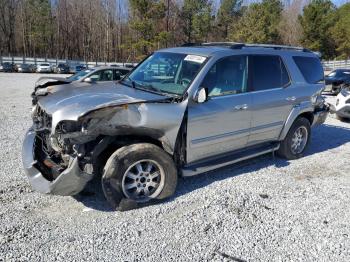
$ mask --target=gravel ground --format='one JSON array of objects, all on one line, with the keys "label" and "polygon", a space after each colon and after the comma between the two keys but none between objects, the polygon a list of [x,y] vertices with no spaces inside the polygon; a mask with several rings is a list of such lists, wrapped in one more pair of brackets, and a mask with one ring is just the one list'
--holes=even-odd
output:
[{"label": "gravel ground", "polygon": [[[185,261],[189,260],[204,261],[350,261],[350,124],[341,122],[330,116],[325,124],[313,130],[312,141],[305,157],[294,161],[286,161],[278,158],[274,159],[269,155],[213,172],[186,179],[180,179],[176,195],[167,201],[127,212],[113,212],[104,201],[100,191],[95,194],[85,192],[75,197],[64,197],[45,195],[32,191],[22,170],[21,157],[21,143],[26,130],[31,124],[30,116],[31,102],[29,96],[38,74],[12,74],[0,73],[1,100],[0,105],[0,204],[0,261]],[[334,100],[334,96],[326,99]]]}]

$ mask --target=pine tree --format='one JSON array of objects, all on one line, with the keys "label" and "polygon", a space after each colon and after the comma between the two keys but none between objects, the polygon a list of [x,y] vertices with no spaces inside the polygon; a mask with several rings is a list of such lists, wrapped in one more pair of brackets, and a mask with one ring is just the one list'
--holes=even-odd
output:
[{"label": "pine tree", "polygon": [[207,37],[210,31],[211,23],[211,3],[207,0],[184,0],[183,6],[182,8],[181,17],[183,21],[183,31],[186,37],[185,41],[189,43],[192,42],[200,41]]},{"label": "pine tree", "polygon": [[332,34],[331,34],[334,40],[337,47],[336,49],[337,55],[338,58],[343,59],[349,59],[350,57],[350,3],[347,3],[342,6],[337,10],[336,17],[337,21],[334,26],[331,30]]},{"label": "pine tree", "polygon": [[240,13],[241,7],[243,1],[241,0],[222,0],[221,3],[217,16],[217,25],[220,31],[221,35],[221,37],[225,40],[227,39],[228,35],[228,31],[229,27],[233,22],[237,21]]},{"label": "pine tree", "polygon": [[253,43],[280,43],[280,37],[278,31],[278,25],[281,19],[282,3],[278,0],[264,0],[260,3],[254,3],[250,5],[244,13],[242,17],[238,22],[233,24],[230,30],[231,32],[229,38],[234,41]]},{"label": "pine tree", "polygon": [[302,43],[304,46],[313,50],[321,52],[322,55],[325,59],[334,57],[335,53],[335,44],[331,36],[331,29],[335,22],[335,7],[330,0],[311,0],[310,4],[306,6],[303,10],[303,15],[299,18],[303,31]]}]

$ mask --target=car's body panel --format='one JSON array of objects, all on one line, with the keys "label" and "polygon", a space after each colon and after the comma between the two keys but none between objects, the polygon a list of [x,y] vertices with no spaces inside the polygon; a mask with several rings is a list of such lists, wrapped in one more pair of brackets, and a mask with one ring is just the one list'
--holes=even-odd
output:
[{"label": "car's body panel", "polygon": [[[267,144],[269,148],[260,152],[271,152],[278,149],[280,141],[284,139],[294,121],[302,114],[308,114],[312,125],[323,123],[328,112],[327,108],[317,107],[317,102],[325,83],[307,84],[302,74],[293,61],[293,56],[316,57],[310,52],[277,50],[265,48],[232,49],[223,47],[181,47],[160,50],[159,52],[165,52],[204,56],[199,73],[194,76],[182,95],[167,95],[154,91],[145,91],[133,82],[128,86],[124,83],[101,83],[96,86],[86,83],[75,83],[48,88],[48,95],[38,96],[38,107],[48,115],[50,126],[45,131],[54,151],[62,155],[65,149],[61,144],[68,143],[75,150],[65,169],[72,174],[72,185],[84,171],[76,168],[74,163],[79,162],[83,167],[86,163],[74,157],[79,153],[79,148],[83,148],[81,154],[86,153],[84,147],[87,143],[95,164],[98,155],[111,143],[127,143],[128,139],[136,139],[135,141],[151,141],[160,146],[173,157],[179,170],[183,167],[237,151],[242,151],[246,148],[252,148]],[[252,92],[248,87],[248,91],[236,94],[213,96],[201,103],[194,98],[201,87],[204,78],[215,63],[220,59],[237,55],[278,55],[286,65],[291,80],[285,87]],[[25,141],[23,160],[27,174],[31,177],[40,176],[41,171],[35,169],[36,156],[30,146],[33,141],[33,130]],[[55,183],[55,191],[51,182],[46,184],[39,180],[39,190],[59,194],[66,194],[65,190]],[[77,128],[72,131],[61,127],[69,121],[77,124]],[[44,129],[33,126],[36,133],[41,133]],[[81,188],[79,184],[70,190],[75,192]],[[63,172],[55,181],[68,177],[67,173],[62,177]],[[40,118],[34,114],[34,123],[40,122]],[[247,159],[248,155],[240,154],[240,159]],[[189,173],[193,174],[206,169],[199,169]],[[81,184],[86,182],[89,176],[85,176]],[[224,165],[221,161],[218,165],[212,164],[211,167]],[[259,155],[258,152],[250,155]],[[236,162],[231,159],[229,163]]]},{"label": "car's body panel", "polygon": [[2,65],[1,63],[0,72],[14,72],[15,70],[15,64],[8,62],[4,62]]},{"label": "car's body panel", "polygon": [[52,68],[50,64],[39,64],[38,66],[37,64],[36,72],[41,73],[50,73],[52,72]]},{"label": "car's body panel", "polygon": [[248,145],[251,145],[268,141],[272,141],[277,140],[286,119],[286,117],[292,109],[293,105],[296,102],[287,99],[295,95],[295,90],[290,86],[290,87],[265,90],[264,91],[252,92],[252,120],[251,131],[248,142]]},{"label": "car's body panel", "polygon": [[[250,108],[252,103],[250,92],[237,95],[230,95],[210,98],[206,103],[198,104],[192,104],[188,109],[188,119],[187,142],[188,146],[187,151],[187,162],[191,162],[218,154],[234,150],[246,146],[250,132],[252,114]],[[248,110],[243,110],[234,108],[244,104],[248,106]]]},{"label": "car's body panel", "polygon": [[94,86],[80,87],[68,89],[61,92],[57,92],[47,96],[41,97],[38,103],[47,113],[53,117],[53,121],[52,125],[53,133],[57,123],[63,120],[77,120],[82,116],[90,112],[98,109],[132,103],[138,103],[147,101],[164,100],[166,97],[135,89],[123,85],[119,85],[112,83],[107,84],[101,84],[97,90]]},{"label": "car's body panel", "polygon": [[69,167],[65,171],[61,173],[59,177],[53,181],[50,181],[46,179],[36,166],[37,161],[34,154],[34,149],[36,134],[34,130],[30,129],[26,134],[23,144],[22,151],[22,160],[24,168],[31,185],[32,185],[33,189],[39,192],[48,194],[65,195],[74,195],[80,192],[85,186],[88,181],[92,179],[92,175],[82,171],[79,166],[77,158],[71,160]]},{"label": "car's body panel", "polygon": [[337,70],[333,70],[330,74],[325,77],[325,86],[326,84],[324,91],[329,92],[339,92],[343,84],[346,83],[350,82],[350,69],[335,69]]},{"label": "car's body panel", "polygon": [[335,112],[339,117],[343,118],[350,119],[350,93],[349,89],[344,89],[338,94],[335,108]]}]

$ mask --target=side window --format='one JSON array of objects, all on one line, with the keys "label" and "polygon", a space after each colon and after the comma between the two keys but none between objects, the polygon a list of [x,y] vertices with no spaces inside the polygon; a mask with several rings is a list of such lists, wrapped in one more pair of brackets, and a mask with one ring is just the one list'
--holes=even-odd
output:
[{"label": "side window", "polygon": [[112,81],[113,79],[113,71],[111,70],[105,70],[101,71],[101,77],[100,81]]},{"label": "side window", "polygon": [[113,79],[113,71],[111,70],[102,70],[100,71],[99,71],[91,75],[90,78],[94,81],[112,81]]},{"label": "side window", "polygon": [[121,69],[116,69],[118,70],[115,70],[115,75],[114,80],[119,80],[131,71],[127,70]]},{"label": "side window", "polygon": [[319,59],[315,57],[295,56],[294,55],[293,59],[303,76],[306,82],[311,84],[315,84],[323,81],[324,79],[324,73],[323,68]]},{"label": "side window", "polygon": [[343,76],[346,77],[350,77],[350,71],[343,71]]},{"label": "side window", "polygon": [[208,94],[210,97],[242,93],[247,91],[247,56],[230,56],[220,60],[215,63],[207,74],[202,83],[202,87],[208,88]]},{"label": "side window", "polygon": [[258,91],[285,87],[290,81],[288,73],[284,64],[280,56],[268,55],[254,55],[249,57],[249,69],[250,85],[251,91]]},{"label": "side window", "polygon": [[93,81],[100,81],[101,77],[101,71],[98,71],[94,73],[89,76]]},{"label": "side window", "polygon": [[123,76],[129,73],[130,71],[129,70],[125,70],[121,69],[122,70],[118,70],[122,76]]}]

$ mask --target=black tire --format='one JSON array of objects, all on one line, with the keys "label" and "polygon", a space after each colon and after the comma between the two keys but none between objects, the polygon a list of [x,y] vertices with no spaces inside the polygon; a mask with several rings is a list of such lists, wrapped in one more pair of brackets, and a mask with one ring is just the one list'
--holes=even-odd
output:
[{"label": "black tire", "polygon": [[122,200],[127,200],[133,206],[137,206],[137,201],[128,198],[123,192],[122,184],[124,175],[129,168],[139,161],[147,159],[154,161],[162,168],[164,181],[161,191],[158,195],[151,199],[148,199],[147,203],[153,199],[163,199],[170,196],[175,192],[177,184],[177,170],[172,158],[163,150],[159,147],[155,145],[147,143],[139,143],[122,147],[117,150],[110,156],[105,165],[102,178],[102,186],[104,194],[107,200],[112,206],[113,208],[117,209]]},{"label": "black tire", "polygon": [[[279,150],[277,151],[278,155],[289,160],[297,159],[303,156],[303,154],[309,145],[311,132],[310,124],[309,120],[303,117],[298,117],[294,122],[291,127],[286,136],[284,140],[281,142]],[[301,127],[305,127],[307,131],[307,139],[306,144],[301,152],[297,153],[293,153],[292,148],[292,140],[294,133]]]}]

